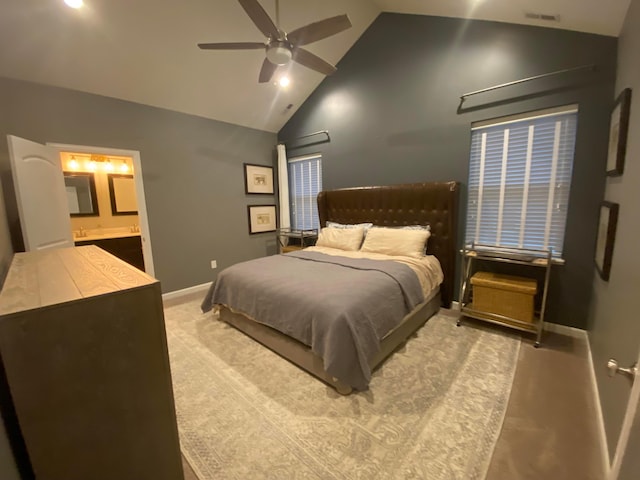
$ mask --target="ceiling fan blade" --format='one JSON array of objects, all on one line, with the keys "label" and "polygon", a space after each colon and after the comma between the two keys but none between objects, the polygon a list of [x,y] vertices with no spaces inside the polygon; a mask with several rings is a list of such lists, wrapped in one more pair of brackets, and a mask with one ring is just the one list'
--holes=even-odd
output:
[{"label": "ceiling fan blade", "polygon": [[295,46],[301,46],[309,44],[328,37],[341,32],[353,26],[346,14],[329,18],[298,28],[287,35],[288,40]]},{"label": "ceiling fan blade", "polygon": [[260,71],[259,78],[259,83],[269,83],[274,74],[278,66],[274,64],[269,61],[269,60],[265,58]]},{"label": "ceiling fan blade", "polygon": [[266,37],[274,39],[279,38],[279,31],[271,19],[266,12],[258,2],[257,0],[238,0],[240,4],[256,26]]},{"label": "ceiling fan blade", "polygon": [[200,49],[207,50],[240,50],[261,49],[265,49],[266,45],[262,43],[254,42],[237,42],[235,43],[199,43],[198,46]]},{"label": "ceiling fan blade", "polygon": [[326,75],[331,75],[338,69],[314,54],[306,50],[299,48],[292,50],[292,60],[302,65]]}]

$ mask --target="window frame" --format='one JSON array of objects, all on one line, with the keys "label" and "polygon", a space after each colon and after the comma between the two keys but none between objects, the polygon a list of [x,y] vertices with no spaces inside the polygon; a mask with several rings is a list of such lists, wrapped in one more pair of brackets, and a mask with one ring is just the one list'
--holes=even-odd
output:
[{"label": "window frame", "polygon": [[[575,162],[575,150],[578,127],[579,104],[571,104],[551,108],[532,111],[472,123],[469,154],[468,191],[465,231],[465,244],[493,244],[497,247],[530,249],[543,251],[547,248],[552,249],[553,263],[564,263],[563,258],[572,179]],[[487,236],[493,234],[491,227],[482,229],[483,202],[488,202],[490,206],[486,208],[495,224],[495,242],[486,242]],[[513,222],[514,213],[519,217],[517,223],[520,232],[515,244],[514,231],[507,231],[506,240],[502,237],[502,224],[507,216],[507,221]],[[516,130],[521,142],[526,131],[526,154],[522,152],[523,146],[519,144],[520,152],[511,145],[510,134]],[[543,189],[548,192],[544,214],[534,211],[539,205]],[[509,167],[516,172],[509,183],[507,172]],[[493,134],[491,148],[487,150],[488,134]],[[482,190],[489,188],[495,190],[493,198]],[[550,116],[553,121],[546,124],[539,121]],[[545,216],[544,227],[540,227],[540,219]],[[537,191],[538,196],[531,196],[529,190]],[[490,168],[485,163],[490,155]],[[487,168],[489,179],[483,178]],[[554,141],[552,146],[548,145],[550,137]],[[520,163],[525,161],[524,173]],[[543,147],[552,152],[550,157]],[[547,173],[550,177],[541,183]],[[511,191],[508,195],[504,194],[507,189]],[[518,205],[518,194],[522,200]],[[508,126],[520,123],[512,128]]]},{"label": "window frame", "polygon": [[[308,154],[287,158],[287,168],[289,188],[290,222],[292,230],[318,230],[322,227],[319,223],[319,217],[317,209],[317,195],[322,189],[322,154],[319,152]],[[301,195],[297,195],[296,188],[296,183],[297,177],[294,170],[294,165],[303,162],[309,162],[317,159],[315,177],[310,171],[310,179],[318,180],[316,187],[317,192],[313,195],[313,186],[311,189],[312,194],[307,196]],[[298,222],[298,214],[300,206],[295,199],[300,198],[309,198],[309,205],[302,204],[303,211],[302,218],[302,229]],[[307,226],[305,222],[305,211],[308,210],[311,216],[311,223]]]}]

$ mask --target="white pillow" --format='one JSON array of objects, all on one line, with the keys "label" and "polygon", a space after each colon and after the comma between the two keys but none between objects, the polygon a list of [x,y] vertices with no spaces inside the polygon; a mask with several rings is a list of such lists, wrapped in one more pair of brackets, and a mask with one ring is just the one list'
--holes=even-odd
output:
[{"label": "white pillow", "polygon": [[326,223],[326,227],[338,228],[343,229],[348,229],[361,227],[364,228],[365,233],[365,235],[367,230],[373,227],[372,223],[349,224],[341,224],[336,222],[328,221]]},{"label": "white pillow", "polygon": [[368,230],[364,243],[361,248],[361,251],[379,253],[389,255],[408,256],[420,258],[424,255],[427,240],[430,235],[430,231],[423,229],[413,229],[375,228]]},{"label": "white pillow", "polygon": [[339,249],[349,251],[356,251],[360,249],[364,235],[364,228],[360,227],[348,228],[344,228],[326,227],[321,230],[315,246],[321,246]]}]

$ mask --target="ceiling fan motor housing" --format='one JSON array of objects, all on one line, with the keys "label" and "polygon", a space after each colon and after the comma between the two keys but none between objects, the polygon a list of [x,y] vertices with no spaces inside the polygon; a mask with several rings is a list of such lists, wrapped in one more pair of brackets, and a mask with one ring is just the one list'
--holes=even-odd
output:
[{"label": "ceiling fan motor housing", "polygon": [[286,42],[282,41],[273,41],[266,47],[266,56],[268,60],[272,63],[276,65],[283,65],[288,64],[292,57],[291,45]]},{"label": "ceiling fan motor housing", "polygon": [[[330,75],[336,71],[336,67],[307,50],[301,47],[339,33],[351,27],[351,22],[346,14],[335,16],[311,23],[287,33],[278,27],[279,21],[275,24],[257,0],[238,0],[241,6],[261,33],[268,39],[266,43],[254,42],[199,43],[198,47],[204,50],[248,50],[265,49],[266,58],[263,62],[258,79],[260,83],[270,82],[278,66],[285,65],[292,61],[325,75]],[[279,18],[279,2],[276,0],[276,18]]]}]

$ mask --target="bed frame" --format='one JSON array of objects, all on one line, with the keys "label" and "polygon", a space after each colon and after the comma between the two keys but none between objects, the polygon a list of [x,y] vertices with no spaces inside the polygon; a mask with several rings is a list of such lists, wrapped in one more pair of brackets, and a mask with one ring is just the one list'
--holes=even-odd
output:
[{"label": "bed frame", "polygon": [[[431,225],[431,235],[428,241],[427,253],[436,256],[441,264],[444,275],[444,280],[437,295],[419,305],[403,319],[400,325],[382,339],[380,352],[370,361],[371,371],[378,366],[411,335],[425,323],[441,306],[450,307],[453,295],[456,254],[456,235],[458,220],[458,206],[459,184],[455,182],[432,182],[386,186],[352,188],[320,192],[318,196],[319,221],[322,226],[328,221],[348,224],[370,222],[378,226]],[[223,306],[220,310],[220,318],[298,366],[306,370],[332,386],[341,394],[349,394],[353,389],[324,371],[322,359],[313,353],[309,347],[283,334],[272,328],[250,319]]]}]

